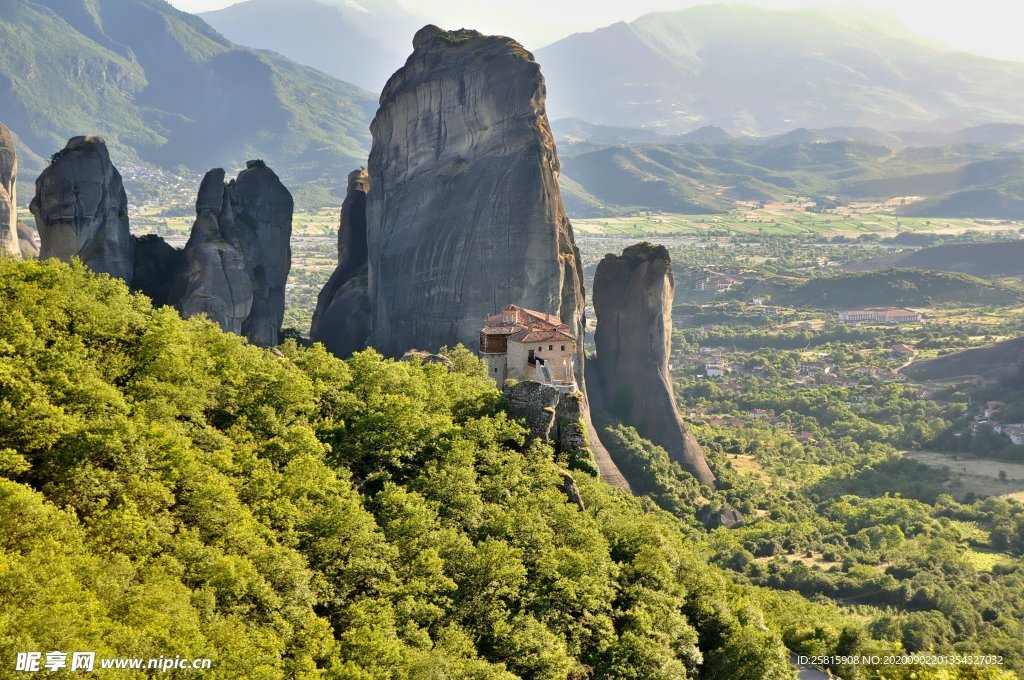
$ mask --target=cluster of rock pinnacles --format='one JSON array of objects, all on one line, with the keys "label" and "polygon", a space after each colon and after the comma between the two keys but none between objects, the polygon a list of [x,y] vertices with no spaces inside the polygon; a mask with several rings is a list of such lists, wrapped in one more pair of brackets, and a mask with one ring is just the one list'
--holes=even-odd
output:
[{"label": "cluster of rock pinnacles", "polygon": [[[558,160],[545,109],[544,80],[532,55],[512,39],[427,26],[415,34],[413,54],[386,84],[371,128],[373,143],[367,169],[350,173],[338,237],[339,265],[320,295],[309,336],[342,358],[371,345],[388,356],[398,357],[415,348],[476,344],[482,320],[510,303],[558,316],[582,339],[585,333],[583,268],[558,187]],[[157,236],[134,237],[129,231],[125,190],[101,137],[75,137],[38,178],[32,208],[42,246],[39,257],[78,258],[93,270],[119,277],[160,304],[175,306],[185,317],[204,313],[224,328],[266,348],[278,344],[284,310],[284,292],[289,269],[293,200],[276,175],[262,161],[253,161],[229,184],[221,168],[207,173],[198,191],[195,222],[184,250],[176,250]],[[559,394],[521,388],[509,398],[525,413],[561,413],[588,432],[537,422],[530,427],[559,446],[590,446],[603,479],[628,489],[628,482],[600,442],[591,420],[590,405],[640,430],[705,485],[715,485],[701,448],[678,417],[667,369],[671,323],[672,276],[666,249],[642,243],[600,263],[595,282],[596,358],[586,361],[579,341],[577,380],[581,389],[562,405]],[[0,217],[4,248],[14,253],[13,171],[6,162],[10,135],[0,137]]]},{"label": "cluster of rock pinnacles", "polygon": [[92,270],[119,278],[151,298],[156,305],[173,305],[184,317],[205,314],[227,331],[242,335],[258,346],[270,347],[279,343],[284,311],[284,292],[291,261],[290,244],[293,208],[293,198],[272,170],[261,161],[250,161],[237,178],[226,184],[224,169],[212,169],[203,179],[196,202],[196,218],[187,243],[182,251],[174,248],[157,235],[137,237],[130,233],[126,195],[120,174],[111,162],[105,140],[99,137],[78,137],[71,139],[36,180],[36,194],[30,206],[41,243],[39,257],[68,261],[76,257]]}]

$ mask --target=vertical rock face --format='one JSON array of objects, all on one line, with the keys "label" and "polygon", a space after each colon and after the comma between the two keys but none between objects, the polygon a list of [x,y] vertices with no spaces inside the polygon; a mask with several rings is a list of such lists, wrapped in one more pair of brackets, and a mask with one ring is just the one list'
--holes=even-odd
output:
[{"label": "vertical rock face", "polygon": [[413,346],[431,349],[457,342],[475,345],[482,319],[511,303],[558,315],[582,337],[583,279],[579,256],[557,186],[558,163],[545,109],[545,84],[533,56],[512,39],[463,30],[449,32],[429,25],[415,34],[413,54],[385,86],[371,130],[374,140],[369,160],[369,179],[373,188],[367,196],[368,292],[372,309],[371,344],[387,355],[398,356]]},{"label": "vertical rock face", "polygon": [[54,257],[66,261],[77,255],[92,271],[106,273],[130,282],[133,274],[133,249],[127,212],[127,199],[120,174],[112,164],[104,138],[95,136],[81,136],[70,139],[36,181],[36,194],[30,206],[41,242],[40,257],[44,259]]},{"label": "vertical rock face", "polygon": [[349,174],[347,194],[342,207],[338,238],[339,264],[319,296],[310,331],[310,340],[323,343],[328,350],[338,356],[345,357],[366,347],[370,332],[370,305],[367,288],[368,258],[366,211],[367,193],[371,190],[367,170],[356,170]]},{"label": "vertical rock face", "polygon": [[226,185],[224,169],[211,170],[204,178],[196,200],[197,217],[184,251],[178,251],[154,234],[138,238],[130,235],[126,195],[119,173],[111,163],[104,139],[97,137],[75,137],[57,155],[36,182],[36,195],[31,205],[41,242],[39,257],[67,260],[77,256],[91,269],[123,279],[133,288],[149,296],[156,305],[175,305],[185,317],[205,313],[225,330],[245,336],[253,343],[265,347],[278,344],[284,314],[285,288],[291,261],[290,241],[294,199],[273,171],[261,161],[250,161],[237,178]]},{"label": "vertical rock face", "polygon": [[4,125],[0,123],[0,255],[5,254],[17,256],[22,252],[19,246],[17,220],[16,186],[17,170],[17,158],[13,138],[9,130]]},{"label": "vertical rock face", "polygon": [[669,456],[705,485],[714,486],[715,478],[708,466],[699,443],[686,428],[678,413],[668,369],[668,359],[671,347],[671,315],[674,285],[669,254],[663,246],[642,243],[626,248],[621,256],[608,255],[599,263],[595,276],[593,301],[598,323],[595,336],[596,358],[590,365],[597,369],[589,374],[593,393],[600,392],[600,407],[627,424],[634,426],[642,436],[667,450]]},{"label": "vertical rock face", "polygon": [[184,317],[205,313],[225,330],[246,336],[253,343],[262,346],[278,345],[283,318],[285,285],[290,267],[290,243],[293,203],[291,195],[271,169],[261,161],[250,161],[235,181],[225,185],[223,168],[212,170],[204,177],[197,199],[197,217],[183,255],[183,279],[180,285],[182,293],[176,304]]},{"label": "vertical rock face", "polygon": [[23,259],[38,259],[39,255],[39,248],[36,237],[35,230],[29,225],[24,222],[18,221],[16,229],[20,253]]}]

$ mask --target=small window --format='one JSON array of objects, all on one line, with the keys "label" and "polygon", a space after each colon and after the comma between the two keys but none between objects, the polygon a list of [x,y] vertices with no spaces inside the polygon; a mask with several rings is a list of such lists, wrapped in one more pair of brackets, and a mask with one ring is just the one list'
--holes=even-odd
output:
[{"label": "small window", "polygon": [[553,351],[553,345],[549,345],[549,351]]},{"label": "small window", "polygon": [[560,350],[564,352],[566,348],[565,345],[562,345]]}]

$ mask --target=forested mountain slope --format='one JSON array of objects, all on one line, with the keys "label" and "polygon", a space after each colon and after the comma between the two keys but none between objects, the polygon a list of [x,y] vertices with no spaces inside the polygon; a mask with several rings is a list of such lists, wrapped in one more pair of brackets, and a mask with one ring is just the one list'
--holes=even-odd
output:
[{"label": "forested mountain slope", "polygon": [[77,265],[0,260],[0,611],[0,658],[25,649],[90,649],[102,656],[203,656],[215,660],[211,677],[274,677],[647,678],[791,678],[776,613],[760,612],[751,590],[737,590],[703,560],[686,526],[650,505],[611,490],[581,469],[574,472],[586,511],[567,499],[561,467],[547,446],[525,444],[523,427],[507,417],[498,393],[469,352],[452,352],[457,368],[386,361],[370,350],[342,363],[317,346],[307,351],[286,343],[278,357],[197,318],[183,322],[171,308],[156,310],[121,284]]}]

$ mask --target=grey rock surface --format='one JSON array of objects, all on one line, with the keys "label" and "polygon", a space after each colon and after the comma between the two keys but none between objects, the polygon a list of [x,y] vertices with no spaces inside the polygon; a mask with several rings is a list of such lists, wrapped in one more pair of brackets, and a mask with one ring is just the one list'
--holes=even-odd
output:
[{"label": "grey rock surface", "polygon": [[256,345],[270,347],[279,344],[284,312],[284,293],[291,260],[290,241],[294,203],[291,195],[274,172],[261,161],[249,161],[237,179],[225,185],[223,169],[212,169],[203,180],[197,200],[197,217],[183,255],[181,295],[175,304],[184,317],[205,313],[225,330],[243,335]]},{"label": "grey rock surface", "polygon": [[254,283],[242,251],[227,240],[222,229],[229,232],[228,224],[222,225],[210,210],[206,209],[197,216],[184,251],[184,294],[176,305],[184,318],[204,314],[226,331],[242,335],[243,325],[252,310]]},{"label": "grey rock surface", "polygon": [[40,259],[57,258],[67,262],[77,255],[90,269],[131,282],[133,272],[133,249],[127,212],[127,198],[120,174],[111,162],[105,140],[97,136],[79,136],[71,139],[36,180],[36,194],[30,205],[40,240]]},{"label": "grey rock surface", "polygon": [[372,308],[371,344],[387,356],[398,356],[414,345],[432,350],[459,342],[475,347],[482,319],[511,303],[560,316],[570,326],[582,331],[583,281],[580,260],[558,188],[558,161],[546,113],[544,80],[532,55],[514,40],[466,30],[448,31],[429,25],[415,34],[413,53],[385,86],[371,129],[373,141],[368,170],[372,189],[367,196],[368,292]]},{"label": "grey rock surface", "polygon": [[525,419],[531,438],[552,444],[556,451],[567,454],[571,458],[583,457],[589,459],[588,442],[583,421],[586,406],[581,392],[561,393],[554,386],[534,381],[522,381],[505,387],[504,394],[510,403],[512,415]]},{"label": "grey rock surface", "polygon": [[596,405],[635,429],[644,437],[667,450],[670,457],[705,485],[715,487],[715,478],[707,464],[703,450],[679,416],[668,368],[668,360],[671,348],[671,320],[674,285],[669,254],[663,246],[641,243],[625,249],[620,257],[610,253],[599,263],[595,274],[593,303],[597,319],[595,336],[596,358],[589,364],[593,369],[589,376]]},{"label": "grey rock surface", "polygon": [[16,227],[20,254],[23,259],[39,259],[39,248],[37,236],[35,230],[28,224],[24,222],[18,221]]},{"label": "grey rock surface", "polygon": [[442,366],[449,371],[454,370],[454,364],[449,357],[439,354],[434,354],[423,351],[413,349],[408,351],[402,356],[401,360],[409,363],[418,362],[425,365],[430,364],[434,364]]},{"label": "grey rock surface", "polygon": [[349,173],[347,193],[341,211],[338,239],[338,266],[319,295],[310,330],[311,341],[323,343],[328,350],[340,357],[346,357],[366,347],[370,333],[370,303],[368,293],[368,262],[366,208],[367,194],[370,189],[369,176],[364,168]]},{"label": "grey rock surface", "polygon": [[575,505],[582,513],[587,509],[579,490],[577,482],[570,472],[563,470],[558,470],[563,479],[563,488],[568,500]]},{"label": "grey rock surface", "polygon": [[157,235],[152,234],[139,237],[133,236],[133,277],[131,288],[148,296],[155,306],[173,305],[181,296],[183,256],[183,251],[176,249]]},{"label": "grey rock surface", "polygon": [[0,123],[0,254],[6,254],[16,256],[21,255],[21,249],[19,245],[16,196],[17,158],[13,137],[8,128]]}]

